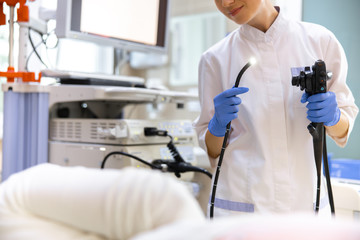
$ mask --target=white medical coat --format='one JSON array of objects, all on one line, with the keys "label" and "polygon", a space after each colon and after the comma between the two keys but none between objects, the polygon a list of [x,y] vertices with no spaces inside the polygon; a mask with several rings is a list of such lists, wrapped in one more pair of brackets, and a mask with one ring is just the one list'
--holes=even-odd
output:
[{"label": "white medical coat", "polygon": [[[328,71],[333,71],[333,78],[327,82],[328,90],[334,92],[341,112],[347,116],[350,126],[347,136],[333,139],[340,146],[344,146],[352,129],[358,111],[351,92],[346,84],[347,70],[347,60],[343,49],[334,35],[324,27],[314,24],[288,20],[280,13],[266,33],[247,25],[242,25],[204,53],[199,64],[199,95],[201,107],[200,116],[195,120],[194,125],[199,137],[200,146],[206,150],[205,139],[208,124],[214,113],[213,97],[234,86],[236,78],[241,68],[254,56],[257,60],[257,64],[249,68],[243,76],[239,86],[248,87],[250,92],[240,95],[242,102],[237,118],[232,121],[232,129],[222,165],[217,188],[214,215],[226,215],[234,213],[254,212],[269,213],[274,212],[313,211],[315,198],[316,174],[312,137],[306,128],[310,122],[306,117],[307,105],[300,102],[303,91],[291,84],[291,67],[311,66],[319,59],[324,60]],[[326,191],[322,185],[320,209],[328,204]]]}]

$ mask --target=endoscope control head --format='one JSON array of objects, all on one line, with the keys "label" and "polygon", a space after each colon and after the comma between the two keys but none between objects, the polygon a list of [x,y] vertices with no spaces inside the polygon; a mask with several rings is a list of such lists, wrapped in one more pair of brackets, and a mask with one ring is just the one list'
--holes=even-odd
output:
[{"label": "endoscope control head", "polygon": [[318,93],[323,93],[327,91],[326,81],[332,78],[332,73],[326,71],[326,67],[325,62],[321,60],[317,60],[312,67],[308,66],[296,68],[291,68],[292,78],[292,85],[300,87],[301,90],[305,90],[305,92],[311,95]]}]

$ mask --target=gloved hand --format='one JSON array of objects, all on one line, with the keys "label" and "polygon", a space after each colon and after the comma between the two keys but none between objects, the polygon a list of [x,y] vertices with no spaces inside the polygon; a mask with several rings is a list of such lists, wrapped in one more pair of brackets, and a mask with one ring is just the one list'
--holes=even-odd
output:
[{"label": "gloved hand", "polygon": [[226,130],[226,126],[229,122],[237,117],[237,113],[239,109],[238,105],[241,103],[241,99],[235,95],[246,93],[250,89],[243,87],[233,88],[226,90],[215,97],[214,100],[215,113],[213,117],[210,121],[208,125],[208,129],[213,136],[221,137],[225,135]]},{"label": "gloved hand", "polygon": [[327,92],[325,93],[320,93],[309,96],[309,94],[305,93],[302,96],[301,101],[302,103],[309,102],[306,107],[308,108],[307,114],[308,114],[307,118],[312,122],[317,122],[315,123],[323,122],[327,126],[333,126],[339,122],[341,113],[338,107],[335,93],[331,92]]}]

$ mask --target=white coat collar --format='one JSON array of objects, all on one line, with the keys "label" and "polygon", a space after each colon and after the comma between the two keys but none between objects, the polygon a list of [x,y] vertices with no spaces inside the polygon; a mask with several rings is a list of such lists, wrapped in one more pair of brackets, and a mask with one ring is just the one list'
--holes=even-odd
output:
[{"label": "white coat collar", "polygon": [[270,42],[272,41],[281,35],[283,29],[285,29],[284,26],[287,22],[287,20],[286,20],[281,12],[279,7],[275,7],[279,13],[277,17],[273,23],[270,27],[265,33],[247,24],[241,25],[239,29],[240,36],[254,42]]}]

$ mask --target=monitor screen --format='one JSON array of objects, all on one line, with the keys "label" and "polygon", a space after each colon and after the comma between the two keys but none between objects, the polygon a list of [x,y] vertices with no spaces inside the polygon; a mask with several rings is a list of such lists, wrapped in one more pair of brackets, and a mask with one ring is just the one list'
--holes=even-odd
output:
[{"label": "monitor screen", "polygon": [[108,45],[131,51],[160,52],[165,52],[167,49],[167,41],[169,8],[168,0],[139,0],[135,1],[131,0],[58,0],[56,33],[59,38],[72,38],[82,40],[95,42],[99,44]]}]

